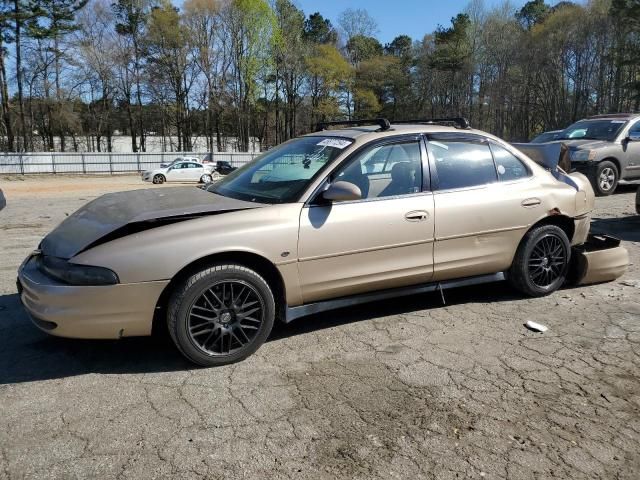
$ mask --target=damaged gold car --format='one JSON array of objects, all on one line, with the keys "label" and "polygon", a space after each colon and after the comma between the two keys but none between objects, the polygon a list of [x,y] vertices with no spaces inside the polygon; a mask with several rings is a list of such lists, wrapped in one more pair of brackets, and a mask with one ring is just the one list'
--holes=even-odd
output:
[{"label": "damaged gold car", "polygon": [[190,360],[201,365],[219,365],[238,361],[255,352],[268,336],[275,321],[287,322],[314,312],[406,294],[507,279],[519,291],[532,297],[546,295],[565,284],[573,258],[583,259],[575,269],[578,282],[609,280],[624,273],[629,258],[614,238],[589,239],[590,215],[595,195],[587,178],[578,173],[567,175],[548,152],[530,151],[544,159],[538,163],[520,150],[489,134],[470,129],[465,119],[455,118],[390,123],[386,120],[338,122],[347,128],[325,123],[314,133],[288,141],[206,188],[147,189],[105,195],[83,206],[43,239],[39,247],[19,268],[18,286],[24,306],[39,329],[54,335],[85,338],[114,338],[151,334],[155,320],[165,322],[177,347]]}]

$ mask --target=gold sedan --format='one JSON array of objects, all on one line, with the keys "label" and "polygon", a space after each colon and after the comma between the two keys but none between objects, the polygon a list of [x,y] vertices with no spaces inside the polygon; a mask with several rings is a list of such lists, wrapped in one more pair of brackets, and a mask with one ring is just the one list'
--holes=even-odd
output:
[{"label": "gold sedan", "polygon": [[113,338],[151,334],[155,320],[165,322],[178,348],[189,360],[201,365],[220,365],[241,360],[257,350],[267,338],[275,321],[287,322],[314,312],[398,295],[506,279],[526,296],[548,295],[566,282],[573,250],[592,261],[587,277],[596,282],[620,276],[628,263],[627,251],[608,241],[606,265],[599,264],[587,241],[595,193],[583,174],[566,174],[553,163],[540,165],[519,150],[491,135],[469,128],[464,119],[429,120],[391,124],[382,118],[371,122],[348,122],[348,128],[330,129],[324,124],[317,132],[282,144],[206,188],[150,189],[109,194],[92,201],[63,221],[20,266],[18,283],[23,303],[37,327],[53,335],[86,338]]}]

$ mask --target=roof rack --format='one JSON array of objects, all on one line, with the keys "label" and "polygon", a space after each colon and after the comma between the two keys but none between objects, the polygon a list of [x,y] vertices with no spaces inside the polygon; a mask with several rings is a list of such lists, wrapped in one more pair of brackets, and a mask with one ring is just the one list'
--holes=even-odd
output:
[{"label": "roof rack", "polygon": [[385,131],[391,128],[390,122],[385,118],[377,118],[373,119],[347,120],[342,121],[338,121],[320,122],[317,124],[316,131],[326,130],[326,127],[342,125],[349,126],[379,125],[381,131]]},{"label": "roof rack", "polygon": [[391,123],[400,124],[431,124],[452,125],[457,128],[464,129],[470,129],[470,123],[466,118],[462,117],[449,117],[447,118],[418,119],[416,120],[402,120],[394,121]]}]

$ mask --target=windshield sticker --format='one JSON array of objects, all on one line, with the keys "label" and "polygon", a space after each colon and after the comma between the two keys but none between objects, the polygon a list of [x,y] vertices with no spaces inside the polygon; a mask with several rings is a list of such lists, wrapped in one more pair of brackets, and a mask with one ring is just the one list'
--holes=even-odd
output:
[{"label": "windshield sticker", "polygon": [[344,149],[345,148],[351,144],[351,141],[342,139],[332,138],[328,138],[321,141],[316,145],[320,146],[324,146],[336,148],[340,149]]}]

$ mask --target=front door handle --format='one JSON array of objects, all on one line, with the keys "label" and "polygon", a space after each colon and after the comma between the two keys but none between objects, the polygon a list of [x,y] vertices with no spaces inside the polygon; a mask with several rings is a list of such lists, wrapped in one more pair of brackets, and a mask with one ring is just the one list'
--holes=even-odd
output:
[{"label": "front door handle", "polygon": [[537,206],[541,204],[541,200],[538,198],[533,197],[535,198],[529,198],[522,201],[521,204],[524,207],[533,207]]},{"label": "front door handle", "polygon": [[412,211],[405,213],[405,220],[415,222],[427,220],[429,216],[428,211],[418,210],[416,211]]}]

